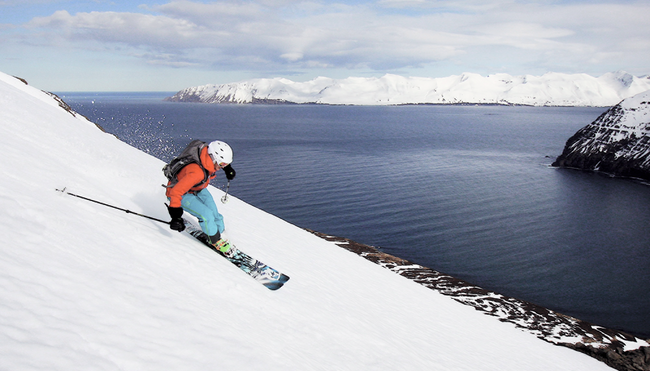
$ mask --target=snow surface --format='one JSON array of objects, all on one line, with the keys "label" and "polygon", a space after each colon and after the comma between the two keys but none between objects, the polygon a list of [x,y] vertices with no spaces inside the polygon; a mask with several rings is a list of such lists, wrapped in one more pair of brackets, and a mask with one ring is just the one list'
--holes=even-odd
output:
[{"label": "snow surface", "polygon": [[255,100],[303,103],[364,105],[427,104],[510,104],[542,106],[611,106],[630,96],[650,89],[650,77],[638,77],[619,71],[596,77],[585,74],[574,74],[548,73],[541,76],[497,74],[486,76],[470,73],[440,78],[406,77],[388,74],[382,77],[334,79],[321,77],[305,82],[296,82],[283,78],[257,79],[236,83],[192,87],[182,90],[169,99],[175,101],[197,101],[207,103],[250,103]]},{"label": "snow surface", "polygon": [[[50,96],[0,72],[0,137],[3,159],[1,163],[0,230],[3,242],[0,248],[0,370],[478,370],[603,370],[611,368],[581,353],[550,344],[400,276],[231,196],[229,203],[220,205],[231,241],[242,250],[289,275],[292,279],[279,291],[270,291],[185,233],[170,231],[166,225],[57,192],[60,188],[144,214],[167,219],[163,189],[162,162],[99,130],[92,122],[66,111]],[[210,187],[217,200],[223,193]]]},{"label": "snow surface", "polygon": [[646,136],[650,133],[650,91],[646,91],[624,100],[619,105],[623,111],[623,115],[617,123],[621,129],[625,129],[629,132],[634,134],[638,138]]}]

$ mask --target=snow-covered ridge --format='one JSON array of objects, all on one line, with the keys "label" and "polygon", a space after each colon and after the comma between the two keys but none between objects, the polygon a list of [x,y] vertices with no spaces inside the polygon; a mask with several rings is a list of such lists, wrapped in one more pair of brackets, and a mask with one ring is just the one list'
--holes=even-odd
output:
[{"label": "snow-covered ridge", "polygon": [[593,122],[581,129],[568,140],[562,153],[552,165],[556,166],[574,168],[592,171],[598,171],[618,176],[637,178],[650,180],[650,90],[624,100],[604,113]]},{"label": "snow-covered ridge", "polygon": [[323,77],[304,82],[296,82],[283,78],[260,79],[217,85],[205,85],[186,88],[165,100],[180,102],[252,104],[290,104],[383,105],[423,104],[484,104],[550,106],[611,106],[628,97],[650,89],[650,76],[637,77],[625,72],[619,71],[596,77],[585,74],[548,73],[541,76],[497,74],[486,76],[470,73],[442,78],[406,77],[388,74],[379,78],[368,78],[352,77],[344,79],[334,79]]}]

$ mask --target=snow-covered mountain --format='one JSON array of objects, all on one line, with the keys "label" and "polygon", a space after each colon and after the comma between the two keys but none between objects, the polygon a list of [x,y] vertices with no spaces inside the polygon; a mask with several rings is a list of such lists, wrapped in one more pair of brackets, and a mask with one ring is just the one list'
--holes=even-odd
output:
[{"label": "snow-covered mountain", "polygon": [[[0,370],[40,371],[99,370],[460,370],[594,371],[612,369],[605,364],[578,352],[538,339],[539,332],[524,330],[473,309],[485,305],[492,314],[512,319],[532,310],[513,301],[504,306],[496,294],[453,283],[448,277],[421,277],[414,280],[403,278],[427,269],[387,255],[358,250],[366,259],[338,246],[360,249],[349,241],[331,241],[290,224],[231,195],[229,203],[218,205],[226,221],[228,238],[242,250],[290,275],[292,279],[279,291],[270,291],[185,233],[176,233],[163,224],[64,194],[61,189],[157,218],[167,220],[161,161],[126,144],[69,109],[63,102],[10,76],[0,73],[0,195]],[[563,327],[549,328],[551,339],[598,351],[603,360],[628,359],[627,365],[648,367],[648,341],[593,326],[595,337]],[[543,309],[530,325],[537,330],[544,316],[561,317]],[[445,295],[457,289],[465,299],[457,301]],[[469,294],[477,294],[473,305],[463,305]],[[209,187],[217,201],[224,192]],[[578,321],[573,325],[586,329],[587,325]],[[447,288],[428,287],[426,282]]]},{"label": "snow-covered mountain", "polygon": [[650,90],[624,100],[604,113],[593,122],[581,129],[568,140],[562,153],[552,165],[556,166],[574,168],[593,171],[598,171],[618,176],[638,178],[650,180]]},{"label": "snow-covered mountain", "polygon": [[222,103],[248,104],[253,103],[275,104],[280,103],[362,105],[439,104],[487,104],[553,106],[611,106],[628,97],[650,89],[650,76],[637,77],[624,72],[613,72],[596,78],[586,74],[574,74],[548,73],[541,76],[497,74],[486,77],[470,73],[442,78],[404,77],[395,75],[386,75],[380,78],[366,78],[352,77],[344,79],[334,79],[321,77],[305,82],[295,82],[284,78],[258,79],[235,83],[191,87],[182,90],[165,100],[181,102]]}]

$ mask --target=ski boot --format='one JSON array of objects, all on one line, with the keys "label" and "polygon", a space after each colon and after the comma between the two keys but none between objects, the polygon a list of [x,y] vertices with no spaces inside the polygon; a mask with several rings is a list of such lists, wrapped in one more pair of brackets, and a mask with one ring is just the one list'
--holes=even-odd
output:
[{"label": "ski boot", "polygon": [[229,258],[230,258],[234,257],[236,249],[232,247],[228,240],[223,239],[219,239],[217,242],[212,244],[214,248],[225,256]]}]

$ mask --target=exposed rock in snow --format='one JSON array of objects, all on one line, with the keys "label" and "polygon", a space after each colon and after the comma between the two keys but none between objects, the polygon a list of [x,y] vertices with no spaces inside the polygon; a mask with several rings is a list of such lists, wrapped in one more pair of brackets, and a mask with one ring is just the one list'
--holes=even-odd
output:
[{"label": "exposed rock in snow", "polygon": [[563,152],[552,165],[556,166],[603,172],[617,176],[630,177],[650,180],[650,90],[624,100],[604,113],[593,122],[581,129],[568,140]]},{"label": "exposed rock in snow", "polygon": [[305,82],[295,82],[284,78],[258,79],[235,83],[191,87],[182,90],[165,100],[179,102],[256,104],[285,104],[289,103],[306,104],[377,105],[425,104],[486,104],[552,106],[611,106],[623,99],[650,89],[650,78],[634,76],[624,72],[612,72],[596,78],[586,74],[575,74],[547,73],[542,76],[497,74],[486,76],[470,73],[442,78],[404,77],[388,74],[380,78],[366,78],[352,77],[340,80],[322,77]]}]

